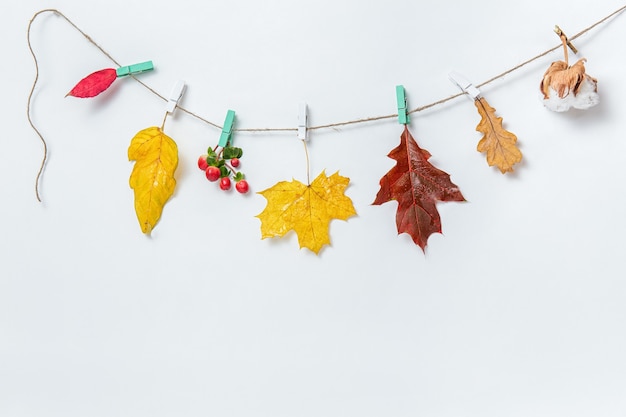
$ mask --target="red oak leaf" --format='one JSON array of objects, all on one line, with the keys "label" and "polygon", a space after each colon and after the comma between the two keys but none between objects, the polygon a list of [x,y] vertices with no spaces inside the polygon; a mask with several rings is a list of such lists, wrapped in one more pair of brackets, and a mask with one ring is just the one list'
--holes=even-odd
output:
[{"label": "red oak leaf", "polygon": [[427,161],[432,155],[418,146],[406,126],[401,138],[400,144],[387,155],[398,162],[380,181],[380,189],[373,204],[379,205],[395,199],[398,203],[396,219],[398,233],[408,233],[416,244],[424,251],[426,246],[428,237],[434,233],[441,233],[441,221],[436,206],[436,201],[465,201],[458,187],[450,181],[450,175],[436,168]]},{"label": "red oak leaf", "polygon": [[89,75],[78,82],[66,96],[72,96],[82,98],[94,97],[107,89],[117,77],[116,69],[102,69],[104,70],[97,71]]}]

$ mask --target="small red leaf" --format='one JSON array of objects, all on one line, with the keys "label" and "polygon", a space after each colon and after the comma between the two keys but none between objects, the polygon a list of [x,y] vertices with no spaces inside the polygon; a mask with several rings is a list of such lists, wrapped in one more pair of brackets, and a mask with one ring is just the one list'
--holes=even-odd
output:
[{"label": "small red leaf", "polygon": [[94,97],[107,89],[117,77],[116,69],[102,69],[104,70],[97,71],[84,78],[78,83],[73,88],[66,96],[72,96],[82,98]]},{"label": "small red leaf", "polygon": [[450,176],[432,165],[427,161],[431,156],[429,152],[419,147],[406,126],[399,145],[387,155],[398,162],[380,181],[380,189],[373,204],[379,205],[395,199],[398,203],[396,219],[398,233],[406,233],[410,235],[415,243],[424,250],[429,236],[434,233],[441,233],[441,223],[439,214],[436,208],[436,201],[465,201],[458,187],[450,181]]}]

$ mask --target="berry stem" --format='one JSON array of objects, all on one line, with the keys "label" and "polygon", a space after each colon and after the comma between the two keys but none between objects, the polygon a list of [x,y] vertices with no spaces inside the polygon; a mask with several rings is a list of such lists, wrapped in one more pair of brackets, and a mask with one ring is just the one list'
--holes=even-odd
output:
[{"label": "berry stem", "polygon": [[225,161],[224,166],[226,166],[233,174],[237,174],[237,171],[227,163]]}]

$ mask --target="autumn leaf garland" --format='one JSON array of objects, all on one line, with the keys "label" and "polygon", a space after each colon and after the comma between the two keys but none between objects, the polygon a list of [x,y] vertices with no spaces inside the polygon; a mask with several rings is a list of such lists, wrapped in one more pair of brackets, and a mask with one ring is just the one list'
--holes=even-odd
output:
[{"label": "autumn leaf garland", "polygon": [[[441,232],[441,222],[436,207],[437,202],[452,201],[464,201],[463,196],[448,174],[429,163],[430,153],[419,147],[406,126],[409,117],[405,117],[405,127],[400,144],[387,155],[396,160],[396,164],[380,181],[380,187],[373,204],[377,205],[396,200],[398,205],[396,217],[398,233],[408,233],[416,244],[424,249],[430,235]],[[323,246],[330,243],[328,228],[332,219],[346,219],[356,214],[350,198],[344,194],[350,179],[334,174],[328,178],[323,171],[311,184],[306,185],[294,180],[290,182],[282,181],[260,193],[268,200],[267,208],[257,216],[261,221],[262,238],[282,236],[292,229],[297,233],[301,247],[308,248],[317,254]],[[163,132],[164,121],[161,127],[150,127],[139,132],[132,138],[128,153],[129,160],[135,161],[129,181],[135,196],[135,209],[143,233],[150,233],[160,219],[164,206],[173,194],[176,185],[175,172],[178,165],[178,150],[175,142]],[[586,73],[584,58],[569,66],[567,47],[574,49],[564,33],[557,27],[564,51],[564,61],[553,62],[546,72],[540,85],[544,106],[555,111],[565,111],[571,108],[585,109],[598,104],[597,80]],[[517,137],[503,127],[502,119],[472,85],[456,83],[472,98],[481,118],[476,128],[482,135],[476,150],[485,154],[489,166],[495,166],[502,174],[512,172],[515,165],[521,162],[522,154],[517,145]],[[95,97],[108,89],[117,78],[153,70],[152,61],[95,71],[78,82],[67,95],[82,98]],[[31,101],[39,76],[38,71],[28,99],[27,119],[44,144],[44,156],[35,184],[35,193],[40,202],[39,183],[47,157],[46,142],[31,118]],[[30,43],[31,25],[37,16],[50,12],[60,15],[117,65],[116,61],[59,10],[45,9],[35,13],[29,24],[27,38],[33,58],[37,60]],[[226,172],[216,159],[215,163],[223,180],[233,174],[243,193],[249,187],[240,172],[235,173],[237,157],[230,156],[232,168]],[[553,50],[548,50],[489,80],[484,85],[544,56]],[[399,117],[449,101],[457,96],[456,94],[407,113],[406,102]],[[577,34],[576,38],[625,10],[624,6]],[[342,122],[319,127],[334,127],[388,118],[384,116]],[[199,164],[211,165],[210,155],[199,159]],[[191,115],[213,126],[218,126],[188,111]],[[265,129],[261,131],[282,131],[287,129]],[[153,94],[161,95],[144,84]]]}]

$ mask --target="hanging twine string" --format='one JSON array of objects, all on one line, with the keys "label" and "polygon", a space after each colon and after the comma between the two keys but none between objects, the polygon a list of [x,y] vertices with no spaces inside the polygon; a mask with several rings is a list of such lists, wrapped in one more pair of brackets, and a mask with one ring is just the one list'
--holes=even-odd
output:
[{"label": "hanging twine string", "polygon": [[[35,190],[37,199],[41,202],[39,191],[39,184],[47,159],[47,144],[42,134],[36,127],[31,117],[31,102],[39,77],[39,67],[37,58],[31,43],[31,33],[32,25],[38,16],[48,13],[52,13],[62,18],[81,34],[85,37],[88,42],[94,46],[114,64],[118,67],[122,65],[87,34],[61,12],[55,9],[44,9],[35,13],[29,22],[27,33],[28,46],[35,64],[35,79],[29,94],[27,104],[27,117],[31,126],[42,142],[44,150],[44,155],[36,179]],[[369,117],[308,127],[309,130],[332,129],[346,126],[397,118],[398,113],[386,115]],[[543,57],[560,48],[560,44],[535,56],[475,86],[479,88],[495,81]],[[570,41],[578,38],[626,9],[625,5],[569,38]],[[410,110],[408,114],[420,112],[443,104],[464,95],[464,91],[442,99]],[[237,128],[233,131],[242,132],[297,132],[298,128]],[[222,126],[211,121],[177,104],[179,110],[206,124],[222,130]],[[131,74],[132,78],[153,94],[164,101],[169,101],[166,97],[142,81]]]}]

